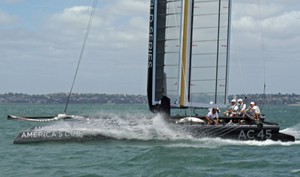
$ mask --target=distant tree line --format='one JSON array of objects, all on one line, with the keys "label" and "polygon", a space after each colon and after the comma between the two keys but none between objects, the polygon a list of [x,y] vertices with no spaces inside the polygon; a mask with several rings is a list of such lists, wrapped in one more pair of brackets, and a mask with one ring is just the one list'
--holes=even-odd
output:
[{"label": "distant tree line", "polygon": [[[70,98],[69,104],[70,103],[79,103],[102,104],[136,104],[147,103],[147,101],[146,96],[142,95],[117,94],[106,94],[84,93],[85,94],[77,93],[73,93]],[[40,94],[34,94],[32,95],[20,93],[6,93],[4,94],[0,94],[0,103],[22,103],[45,104],[65,104],[67,101],[68,94],[66,93]]]},{"label": "distant tree line", "polygon": [[263,104],[261,103],[272,105],[279,105],[296,104],[300,104],[300,95],[294,94],[295,93],[289,94],[283,94],[279,93],[277,94],[246,94],[230,95],[229,98],[231,99],[235,98],[237,99],[241,98],[242,99],[246,102],[250,102],[253,101],[258,103],[259,104]]},{"label": "distant tree line", "polygon": [[[70,99],[70,103],[75,103],[104,104],[142,104],[147,103],[147,97],[144,95],[117,94],[109,94],[87,93],[73,93]],[[12,93],[7,93],[3,94],[0,94],[0,103],[21,103],[44,104],[65,104],[67,100],[68,94],[66,93],[39,94],[34,94]],[[261,105],[261,103],[274,105],[279,104],[300,104],[300,95],[294,94],[295,93],[289,94],[283,94],[280,93],[276,94],[247,94],[229,95],[228,98],[230,100],[234,98],[238,99],[241,98],[247,102],[254,101]]]}]

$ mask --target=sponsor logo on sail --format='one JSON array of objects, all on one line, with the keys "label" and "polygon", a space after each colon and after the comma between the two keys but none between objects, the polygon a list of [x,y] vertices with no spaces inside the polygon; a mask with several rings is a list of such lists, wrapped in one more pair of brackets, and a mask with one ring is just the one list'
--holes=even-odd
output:
[{"label": "sponsor logo on sail", "polygon": [[152,63],[153,61],[153,50],[154,34],[154,0],[151,0],[150,7],[150,20],[149,35],[148,52],[148,66],[150,69],[153,65]]}]

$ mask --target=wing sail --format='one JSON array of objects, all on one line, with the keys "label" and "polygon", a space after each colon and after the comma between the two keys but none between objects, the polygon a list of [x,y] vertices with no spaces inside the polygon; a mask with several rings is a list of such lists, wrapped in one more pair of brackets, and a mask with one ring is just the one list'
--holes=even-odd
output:
[{"label": "wing sail", "polygon": [[218,105],[226,105],[227,97],[228,68],[229,50],[230,12],[230,0],[152,0],[150,8],[149,50],[148,61],[148,98],[150,110],[154,110],[156,106],[161,104],[161,99],[165,96],[169,98],[171,107],[183,108],[192,107],[205,107],[210,105],[208,103],[213,102]]}]

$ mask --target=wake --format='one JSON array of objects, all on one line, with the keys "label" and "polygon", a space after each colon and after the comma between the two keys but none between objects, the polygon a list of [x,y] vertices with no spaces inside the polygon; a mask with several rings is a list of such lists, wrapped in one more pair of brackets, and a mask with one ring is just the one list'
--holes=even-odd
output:
[{"label": "wake", "polygon": [[300,141],[300,123],[297,124],[291,127],[287,128],[284,129],[280,131],[280,132],[293,135],[294,136],[296,140]]},{"label": "wake", "polygon": [[183,140],[192,139],[192,136],[184,132],[175,131],[170,128],[168,124],[164,120],[162,115],[157,115],[154,117],[149,116],[140,114],[141,115],[122,115],[122,116],[114,114],[101,114],[92,117],[86,120],[74,121],[66,121],[54,122],[54,124],[43,127],[38,129],[38,131],[65,131],[69,132],[74,131],[81,131],[85,135],[95,135],[100,134],[109,137],[113,139],[122,140],[141,140],[145,141],[150,140]]}]

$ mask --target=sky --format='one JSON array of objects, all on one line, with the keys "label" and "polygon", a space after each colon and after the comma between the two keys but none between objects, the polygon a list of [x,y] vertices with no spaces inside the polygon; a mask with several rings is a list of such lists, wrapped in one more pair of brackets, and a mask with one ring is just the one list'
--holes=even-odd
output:
[{"label": "sky", "polygon": [[[42,94],[62,92],[69,93],[75,72],[88,22],[93,0],[0,0],[0,94],[11,92],[15,93]],[[300,0],[233,0],[232,15],[230,71],[229,76],[229,94],[263,93],[266,83],[266,93],[293,93],[300,94],[300,83],[298,79],[300,72]],[[99,0],[74,87],[73,92],[79,93],[136,94],[146,94],[149,16],[150,0]]]}]

